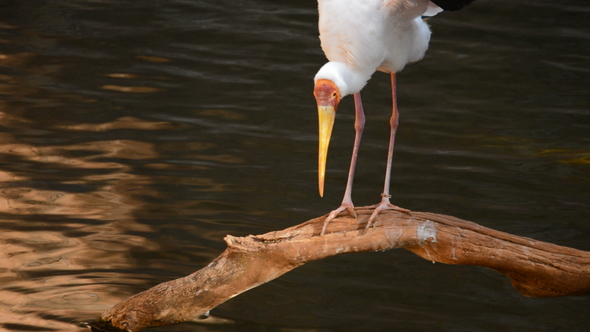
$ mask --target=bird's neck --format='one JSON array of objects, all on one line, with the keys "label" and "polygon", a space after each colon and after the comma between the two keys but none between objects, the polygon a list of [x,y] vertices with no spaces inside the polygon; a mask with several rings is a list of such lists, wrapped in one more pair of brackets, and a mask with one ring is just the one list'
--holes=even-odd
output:
[{"label": "bird's neck", "polygon": [[332,81],[340,91],[341,97],[359,92],[361,91],[374,72],[376,68],[371,68],[367,70],[362,70],[358,68],[353,68],[342,62],[331,61],[327,63],[319,70],[314,79],[316,81],[320,79],[326,79]]}]

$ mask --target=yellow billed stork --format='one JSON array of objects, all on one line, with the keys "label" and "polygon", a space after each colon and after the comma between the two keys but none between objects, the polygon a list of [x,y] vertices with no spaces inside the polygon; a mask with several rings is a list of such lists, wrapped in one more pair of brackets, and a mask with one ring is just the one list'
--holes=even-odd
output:
[{"label": "yellow billed stork", "polygon": [[327,153],[336,112],[340,100],[347,95],[353,94],[355,106],[355,140],[345,193],[341,206],[332,211],[325,220],[321,233],[323,235],[329,222],[346,209],[352,216],[356,217],[351,197],[354,172],[365,119],[360,92],[374,73],[380,71],[391,74],[393,108],[390,123],[391,130],[384,188],[381,202],[374,206],[375,210],[369,219],[365,229],[368,229],[380,212],[387,209],[394,209],[409,213],[409,211],[398,207],[390,203],[390,176],[395,137],[399,116],[396,99],[396,73],[403,69],[406,64],[420,60],[426,52],[431,34],[428,25],[424,22],[423,17],[432,16],[444,10],[457,10],[475,0],[318,0],[320,41],[322,49],[329,61],[317,73],[315,77],[314,95],[317,101],[319,121],[319,193],[323,197]]}]

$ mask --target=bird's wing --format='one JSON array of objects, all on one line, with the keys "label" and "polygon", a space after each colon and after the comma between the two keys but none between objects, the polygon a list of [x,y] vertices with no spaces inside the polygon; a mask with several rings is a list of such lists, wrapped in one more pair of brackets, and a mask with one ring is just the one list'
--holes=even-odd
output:
[{"label": "bird's wing", "polygon": [[391,15],[406,17],[408,19],[413,19],[422,16],[433,16],[442,11],[440,7],[428,0],[383,0],[382,3],[384,7],[389,9],[390,16]]},{"label": "bird's wing", "polygon": [[428,2],[427,11],[421,14],[423,16],[433,16],[444,10],[447,11],[457,11],[476,0],[433,0],[429,1],[419,0],[383,0],[383,4],[390,9],[391,12],[401,13],[402,12],[412,12],[416,10],[421,11],[423,7],[423,2]]},{"label": "bird's wing", "polygon": [[423,5],[429,2],[428,0],[383,0],[382,2],[383,6],[389,9],[391,13],[401,13],[413,9],[421,4]]},{"label": "bird's wing", "polygon": [[428,5],[426,12],[421,16],[426,17],[430,17],[434,16],[439,13],[443,11],[443,9],[434,3],[432,2],[431,1]]}]

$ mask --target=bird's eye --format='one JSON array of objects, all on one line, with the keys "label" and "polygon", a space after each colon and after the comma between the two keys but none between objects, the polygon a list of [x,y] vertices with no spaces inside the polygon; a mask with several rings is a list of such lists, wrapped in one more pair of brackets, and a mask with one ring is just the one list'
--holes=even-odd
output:
[{"label": "bird's eye", "polygon": [[337,95],[336,91],[335,93],[334,91],[331,96],[333,98],[335,98]]}]

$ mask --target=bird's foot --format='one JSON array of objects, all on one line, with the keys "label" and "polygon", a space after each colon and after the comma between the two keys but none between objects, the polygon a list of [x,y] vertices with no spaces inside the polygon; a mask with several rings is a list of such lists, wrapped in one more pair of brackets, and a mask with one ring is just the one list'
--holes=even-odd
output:
[{"label": "bird's foot", "polygon": [[374,209],[374,210],[369,219],[365,228],[365,232],[372,226],[376,218],[382,211],[387,210],[394,210],[402,212],[411,215],[411,211],[397,206],[390,203],[389,198],[391,197],[390,195],[382,194],[382,201],[378,204],[369,207]]},{"label": "bird's foot", "polygon": [[320,235],[324,235],[328,223],[338,216],[340,213],[346,210],[349,212],[352,217],[357,218],[357,216],[352,203],[347,203],[343,202],[340,207],[332,211],[324,221],[324,222]]}]

